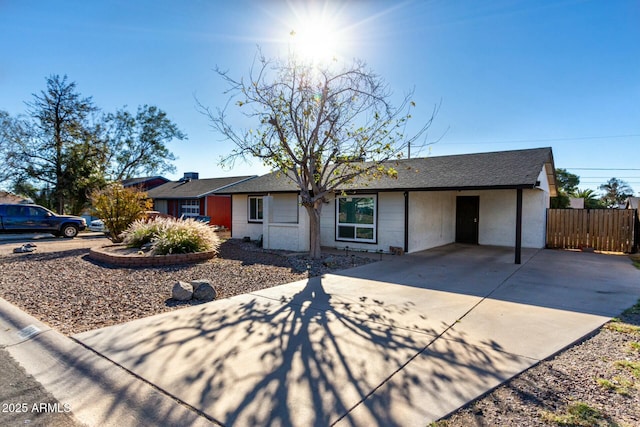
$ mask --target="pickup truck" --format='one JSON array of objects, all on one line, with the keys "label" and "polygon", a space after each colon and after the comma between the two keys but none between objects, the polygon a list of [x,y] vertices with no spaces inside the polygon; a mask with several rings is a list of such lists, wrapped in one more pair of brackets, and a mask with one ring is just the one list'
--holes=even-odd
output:
[{"label": "pickup truck", "polygon": [[41,206],[32,204],[0,204],[0,232],[5,233],[48,233],[69,238],[75,237],[78,233],[86,228],[86,223],[85,219],[77,216],[58,215]]}]

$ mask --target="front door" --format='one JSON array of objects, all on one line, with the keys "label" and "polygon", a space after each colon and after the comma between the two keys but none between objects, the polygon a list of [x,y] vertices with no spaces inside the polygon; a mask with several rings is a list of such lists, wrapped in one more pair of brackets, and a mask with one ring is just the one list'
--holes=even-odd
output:
[{"label": "front door", "polygon": [[456,199],[456,242],[461,243],[478,244],[479,208],[479,196],[458,196]]}]

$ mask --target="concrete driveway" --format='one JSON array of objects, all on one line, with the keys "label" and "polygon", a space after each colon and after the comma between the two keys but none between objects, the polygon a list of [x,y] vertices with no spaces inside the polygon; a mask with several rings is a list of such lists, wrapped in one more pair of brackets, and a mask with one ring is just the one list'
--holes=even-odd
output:
[{"label": "concrete driveway", "polygon": [[513,249],[452,245],[332,274],[81,334],[73,338],[165,391],[212,421],[225,425],[336,426],[425,426],[581,338],[636,302],[640,295],[640,273],[626,257],[573,252],[524,250],[522,266],[513,265]]}]

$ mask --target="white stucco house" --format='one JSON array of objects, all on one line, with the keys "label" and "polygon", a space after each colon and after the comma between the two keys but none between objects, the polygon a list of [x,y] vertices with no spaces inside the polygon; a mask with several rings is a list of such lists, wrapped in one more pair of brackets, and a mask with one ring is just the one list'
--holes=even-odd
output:
[{"label": "white stucco house", "polygon": [[[323,208],[321,219],[321,245],[327,247],[389,252],[390,247],[399,247],[410,253],[455,242],[485,245],[511,246],[516,248],[516,263],[521,247],[541,248],[545,246],[546,214],[551,198],[556,195],[555,167],[551,148],[520,150],[409,159],[394,161],[393,166],[398,172],[397,178],[384,178],[372,181],[358,180],[331,197]],[[299,203],[299,195],[294,182],[285,175],[273,172],[228,187],[221,191],[232,197],[232,237],[258,239],[262,236],[264,248],[304,251],[309,250],[309,223],[306,211]]]}]

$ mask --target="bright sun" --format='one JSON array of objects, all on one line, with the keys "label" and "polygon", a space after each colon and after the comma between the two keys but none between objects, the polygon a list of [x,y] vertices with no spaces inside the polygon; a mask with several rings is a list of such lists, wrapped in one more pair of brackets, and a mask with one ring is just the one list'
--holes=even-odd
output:
[{"label": "bright sun", "polygon": [[330,62],[338,57],[339,43],[338,32],[330,25],[322,20],[316,21],[309,20],[309,22],[302,23],[292,30],[290,34],[291,38],[291,45],[295,53],[304,59],[316,63],[321,62]]},{"label": "bright sun", "polygon": [[296,54],[307,60],[314,62],[324,62],[331,61],[337,54],[337,47],[336,34],[330,30],[319,25],[312,25],[302,28],[298,31],[294,30],[291,32],[293,48]]}]

